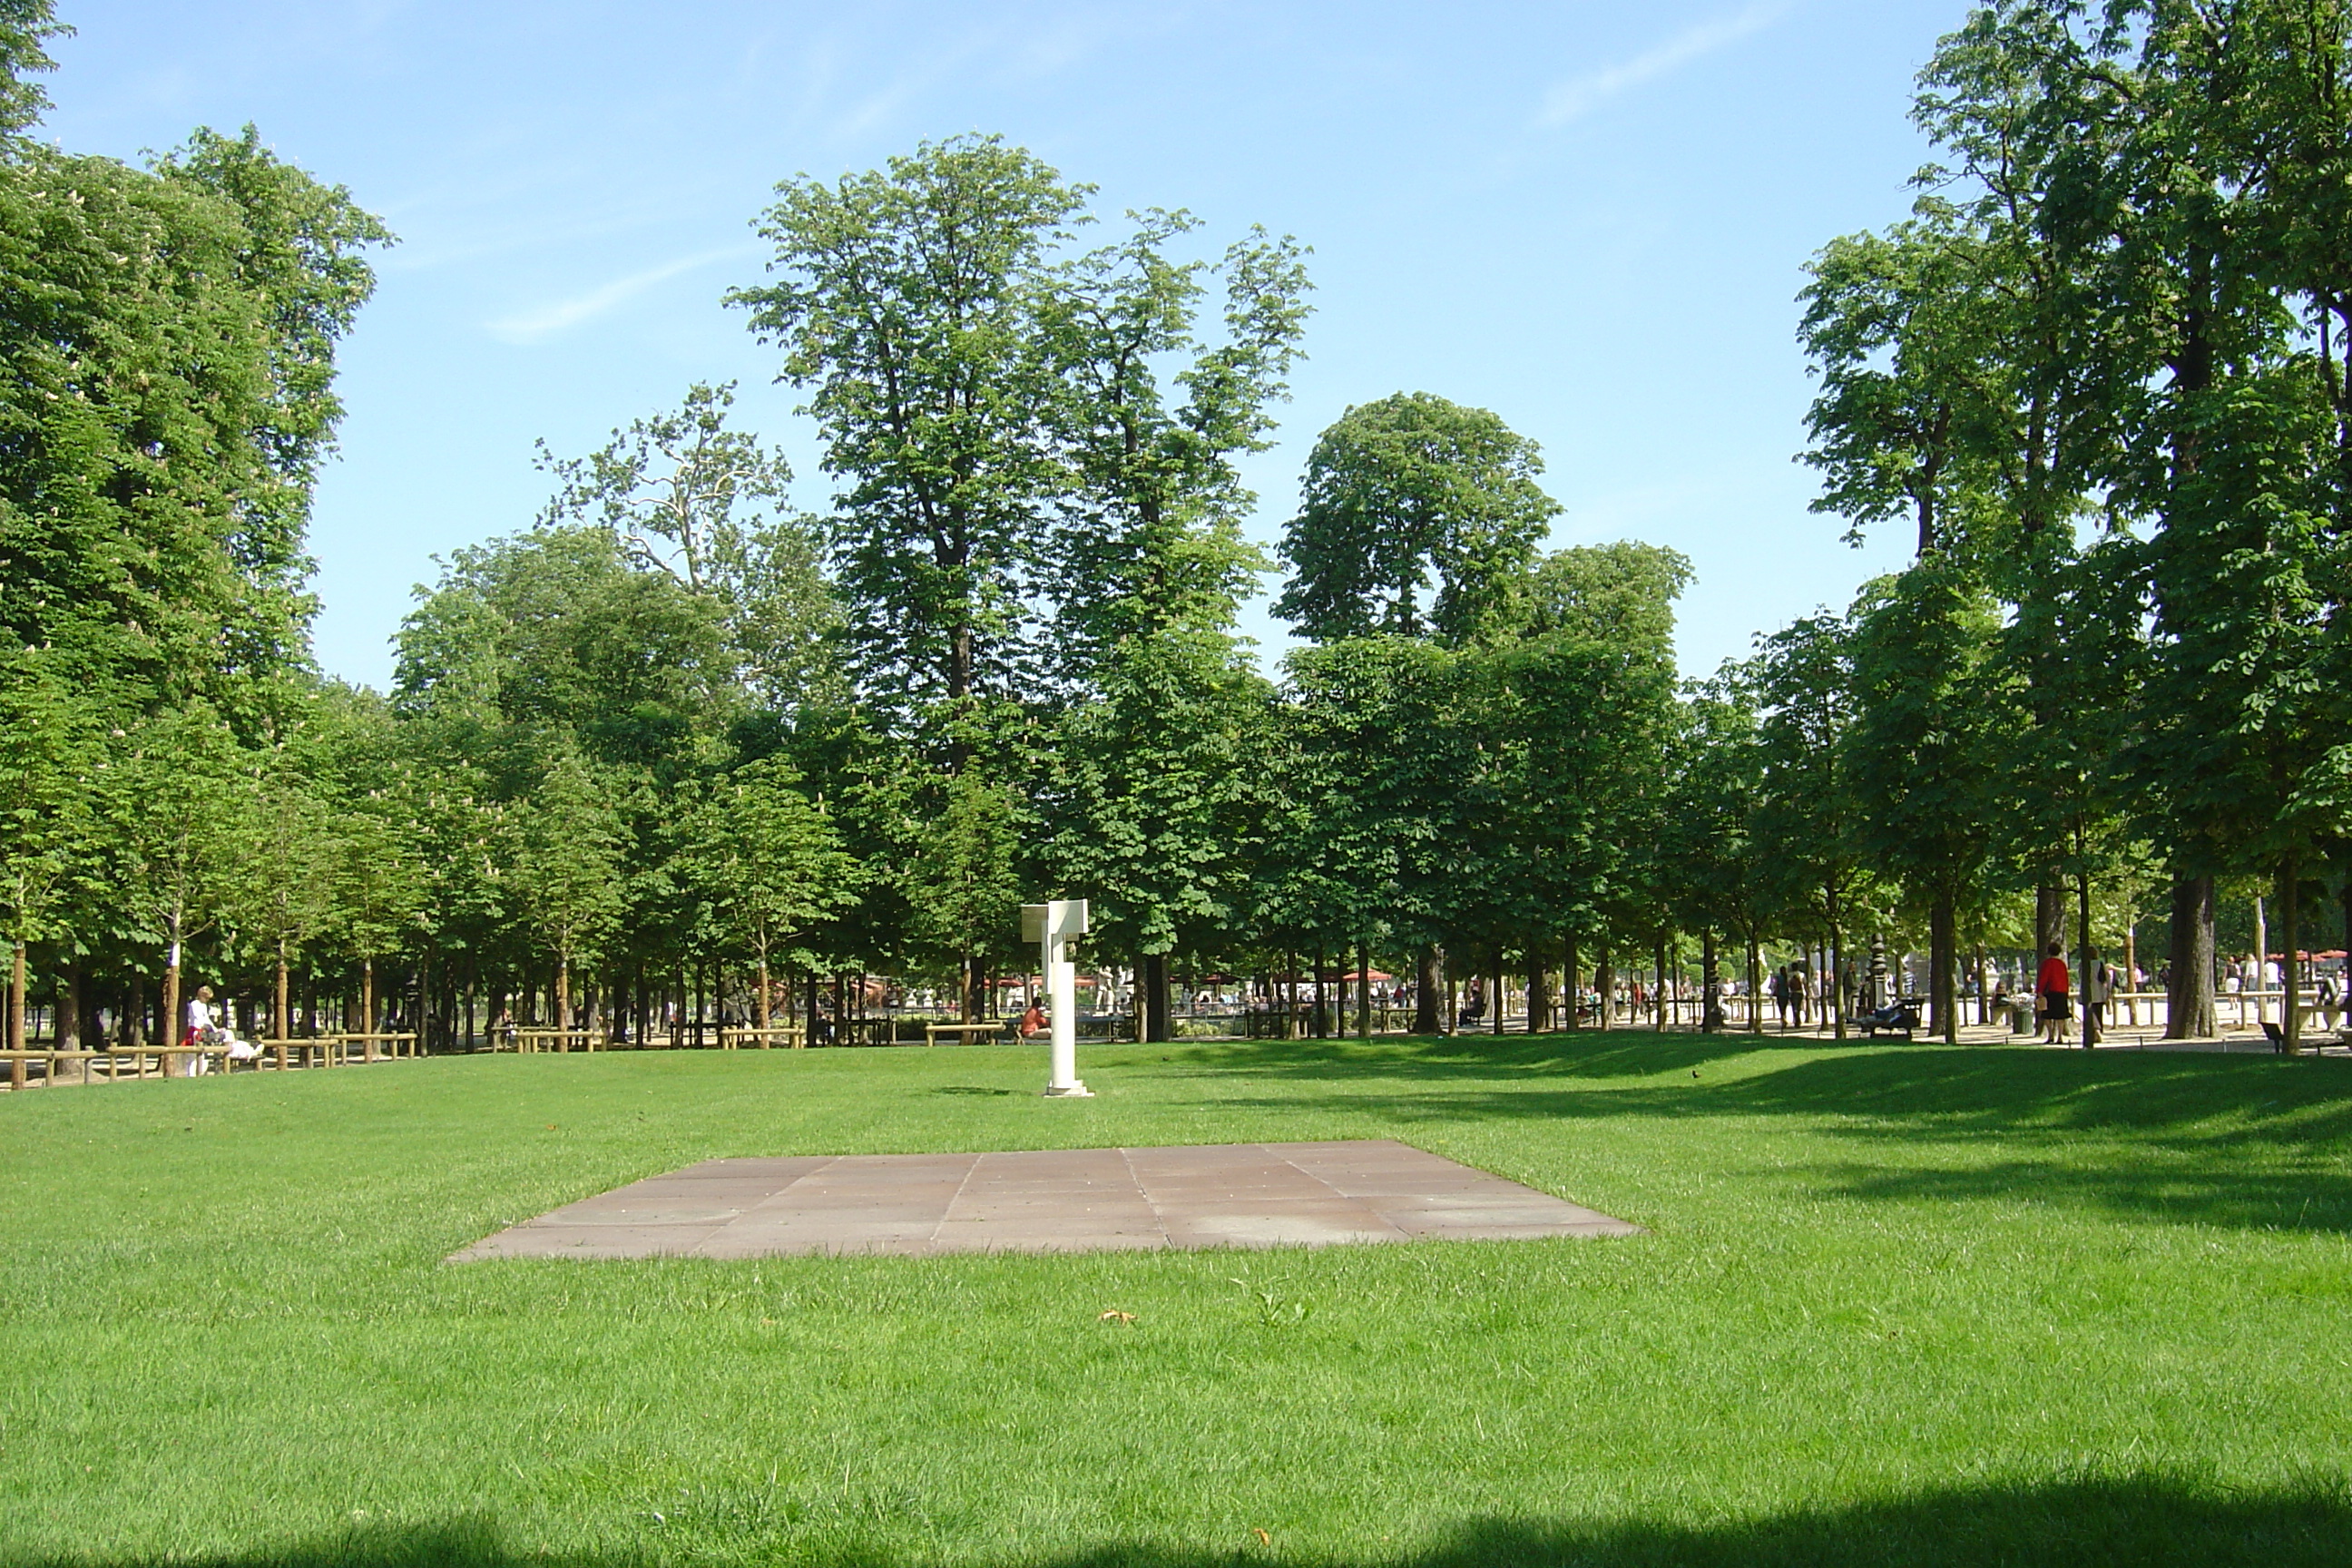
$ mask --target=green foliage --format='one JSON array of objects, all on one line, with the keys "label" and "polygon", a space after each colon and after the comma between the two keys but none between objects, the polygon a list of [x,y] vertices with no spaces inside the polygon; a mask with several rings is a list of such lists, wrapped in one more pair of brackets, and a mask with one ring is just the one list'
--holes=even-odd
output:
[{"label": "green foliage", "polygon": [[1513,616],[1524,636],[1559,634],[1580,643],[1605,645],[1653,665],[1672,664],[1675,604],[1692,581],[1692,563],[1677,552],[1636,542],[1620,542],[1607,545],[1567,547],[1543,557],[1517,584]]},{"label": "green foliage", "polygon": [[631,568],[666,575],[693,598],[713,605],[733,665],[707,672],[715,689],[745,687],[768,707],[783,710],[825,693],[834,674],[826,639],[838,627],[838,611],[819,570],[817,542],[806,521],[783,510],[791,475],[783,456],[725,424],[733,401],[733,385],[697,384],[677,411],[635,421],[585,459],[556,459],[541,447],[541,466],[562,479],[562,488],[542,516],[543,526],[591,521],[607,529]]},{"label": "green foliage", "polygon": [[26,78],[55,69],[55,65],[43,47],[49,39],[71,34],[72,29],[54,20],[54,0],[0,0],[0,137],[11,137],[35,124],[50,104],[40,86]]},{"label": "green foliage", "polygon": [[1019,802],[1006,786],[988,780],[978,769],[968,769],[945,782],[942,805],[920,830],[904,877],[912,934],[936,955],[961,963],[1012,950],[1017,938],[1018,910],[1024,900],[1016,868],[1020,832]]},{"label": "green foliage", "polygon": [[1511,432],[1496,415],[1420,392],[1398,395],[1349,410],[1319,437],[1308,458],[1300,512],[1286,524],[1281,554],[1294,574],[1274,610],[1317,643],[1378,634],[1411,637],[1433,635],[1456,647],[1474,640],[1504,616],[1511,583],[1530,561],[1558,507],[1537,485],[1542,466],[1536,444]]},{"label": "green foliage", "polygon": [[594,958],[617,929],[624,912],[618,872],[626,834],[607,786],[583,758],[566,750],[557,753],[518,809],[511,858],[518,905],[553,957],[566,964]]},{"label": "green foliage", "polygon": [[950,722],[970,722],[972,698],[1007,693],[1021,662],[1027,621],[1020,591],[1038,563],[1038,521],[1058,474],[1048,434],[1060,390],[1039,331],[1036,281],[1056,231],[1080,212],[1086,194],[1033,156],[995,138],[959,137],[830,184],[806,178],[782,183],[758,231],[775,246],[774,283],[734,291],[730,301],[749,310],[754,330],[783,349],[782,378],[808,390],[830,473],[843,481],[832,521],[834,568],[852,613],[845,637],[865,691],[918,709],[944,704]]},{"label": "green foliage", "polygon": [[1920,899],[1966,900],[1981,882],[2000,784],[2010,763],[1999,742],[2010,700],[1995,656],[2000,618],[1993,605],[1963,567],[1933,553],[1906,572],[1870,585],[1859,602],[1852,637],[1853,724],[1845,740],[1847,784],[1870,807],[1855,825],[1856,846],[1874,868],[1913,889]]},{"label": "green foliage", "polygon": [[[1123,640],[1180,627],[1223,631],[1265,563],[1240,529],[1255,498],[1242,486],[1234,463],[1241,455],[1265,449],[1307,312],[1301,247],[1258,233],[1229,248],[1219,267],[1171,259],[1169,246],[1199,226],[1187,214],[1136,214],[1130,237],[1062,262],[1044,283],[1041,330],[1062,382],[1055,420],[1069,474],[1050,552],[1062,649],[1090,664]],[[1195,317],[1213,274],[1225,281],[1223,342],[1202,344]]]},{"label": "green foliage", "polygon": [[1759,709],[1758,739],[1763,768],[1757,817],[1757,836],[1770,847],[1766,869],[1791,933],[1818,938],[1838,949],[1870,875],[1859,845],[1868,803],[1855,782],[1850,742],[1858,718],[1853,626],[1844,617],[1822,615],[1801,619],[1761,641],[1751,676]]},{"label": "green foliage", "polygon": [[1851,541],[1868,526],[1909,512],[1916,521],[1919,553],[1956,545],[1968,518],[1955,493],[1980,472],[1989,447],[2000,437],[1999,405],[2009,391],[1998,338],[2002,283],[1993,246],[1947,211],[1931,207],[1925,217],[1878,234],[1833,240],[1810,265],[1800,337],[1823,385],[1806,419],[1812,443],[1803,459],[1824,474],[1823,489],[1811,510],[1847,518]]},{"label": "green foliage", "polygon": [[0,917],[6,935],[15,942],[47,938],[70,926],[59,906],[100,875],[89,763],[104,744],[86,700],[58,677],[55,657],[26,650],[0,665],[0,731],[8,740],[0,749]]},{"label": "green foliage", "polygon": [[1769,861],[1775,846],[1759,831],[1765,804],[1768,752],[1761,741],[1753,669],[1732,663],[1688,694],[1669,745],[1664,852],[1673,869],[1678,922],[1686,929],[1761,939],[1776,895]]},{"label": "green foliage", "polygon": [[778,956],[806,962],[805,952],[779,950],[856,900],[860,871],[824,814],[806,797],[799,773],[782,757],[769,757],[743,763],[719,780],[698,809],[686,837],[696,872],[736,950],[755,956],[762,967]]},{"label": "green foliage", "polygon": [[227,725],[208,706],[201,703],[159,715],[122,735],[100,791],[110,858],[121,881],[121,899],[141,940],[164,949],[167,963],[177,964],[188,940],[209,930],[235,910],[236,858],[252,828],[254,805],[246,760]]},{"label": "green foliage", "polygon": [[1045,781],[1035,806],[1046,885],[1095,904],[1091,940],[1110,952],[1134,956],[1220,951],[1253,925],[1260,869],[1269,847],[1262,839],[1277,787],[1263,770],[1276,718],[1273,690],[1228,637],[1205,630],[1172,630],[1125,639],[1097,668],[1092,700],[1071,708],[1051,735]]}]

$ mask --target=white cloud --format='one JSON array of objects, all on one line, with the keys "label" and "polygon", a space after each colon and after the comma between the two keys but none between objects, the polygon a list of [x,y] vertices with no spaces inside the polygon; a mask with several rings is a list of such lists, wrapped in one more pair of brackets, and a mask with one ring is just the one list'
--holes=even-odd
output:
[{"label": "white cloud", "polygon": [[1629,60],[1564,82],[1549,91],[1535,121],[1538,127],[1558,127],[1580,119],[1612,98],[1670,73],[1700,58],[1751,36],[1772,24],[1788,9],[1786,0],[1759,0],[1734,14],[1695,25]]},{"label": "white cloud", "polygon": [[604,314],[656,285],[722,258],[743,255],[745,247],[733,246],[679,258],[612,281],[578,295],[488,322],[488,331],[503,341],[520,345],[535,342]]}]

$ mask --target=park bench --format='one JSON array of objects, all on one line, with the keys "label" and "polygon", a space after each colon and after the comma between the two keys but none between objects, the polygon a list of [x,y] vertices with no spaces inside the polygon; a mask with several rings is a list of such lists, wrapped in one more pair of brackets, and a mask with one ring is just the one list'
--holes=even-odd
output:
[{"label": "park bench", "polygon": [[719,1048],[729,1050],[748,1047],[766,1049],[779,1043],[788,1048],[803,1048],[805,1045],[804,1030],[797,1026],[779,1026],[764,1027],[723,1026],[719,1030]]},{"label": "park bench", "polygon": [[[249,1066],[257,1069],[344,1066],[354,1061],[380,1061],[417,1055],[417,1037],[410,1033],[376,1033],[257,1039],[249,1042],[259,1054],[236,1061],[226,1044],[187,1045],[161,1043],[83,1048],[30,1047],[21,1050],[0,1050],[0,1061],[43,1066],[45,1082],[65,1082],[59,1068],[71,1069],[76,1081],[93,1081],[93,1068],[102,1068],[102,1081],[149,1077],[150,1070],[163,1078],[185,1076],[191,1058],[202,1058],[207,1072]],[[22,1072],[11,1070],[11,1082],[22,1081]]]},{"label": "park bench", "polygon": [[975,1023],[944,1023],[928,1022],[924,1025],[927,1046],[935,1047],[941,1035],[963,1037],[963,1043],[971,1043],[972,1038],[1004,1034],[1012,1028],[1013,1021],[1001,1019],[993,1022]]},{"label": "park bench", "polygon": [[511,1031],[517,1051],[522,1053],[551,1051],[567,1053],[575,1048],[593,1053],[598,1048],[597,1031],[585,1029],[516,1028]]}]

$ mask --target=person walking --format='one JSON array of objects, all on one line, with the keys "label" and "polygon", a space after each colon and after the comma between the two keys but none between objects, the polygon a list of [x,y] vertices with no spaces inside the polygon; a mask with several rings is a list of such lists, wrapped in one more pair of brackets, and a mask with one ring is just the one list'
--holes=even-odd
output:
[{"label": "person walking", "polygon": [[2037,1013],[2042,1024],[2042,1041],[2046,1044],[2065,1044],[2065,1026],[2072,1016],[2070,976],[2060,942],[2052,942],[2040,969],[2036,984]]},{"label": "person walking", "polygon": [[2085,973],[2082,991],[2083,1011],[2083,1047],[2087,1049],[2094,1047],[2103,1037],[2105,1008],[2112,994],[2114,973],[2104,962],[2095,947],[2086,947],[2084,951]]}]

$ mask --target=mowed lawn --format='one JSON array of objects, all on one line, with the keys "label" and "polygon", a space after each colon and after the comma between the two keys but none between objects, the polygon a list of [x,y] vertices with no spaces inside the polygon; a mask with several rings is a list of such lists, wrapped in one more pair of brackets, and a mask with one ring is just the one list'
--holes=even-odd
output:
[{"label": "mowed lawn", "polygon": [[[1001,1047],[444,1059],[345,1070],[33,1092],[0,1100],[0,1563],[1025,1564],[2352,1563],[2352,1063],[1622,1035],[1422,1042],[1091,1048],[1081,1058],[1095,1100],[1043,1101],[1043,1051]],[[709,1156],[1399,1138],[1646,1226],[1639,1238],[1066,1257],[446,1264],[442,1257],[506,1223]]]}]

